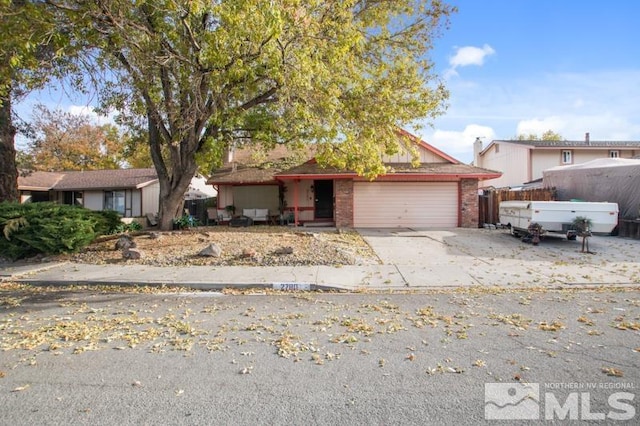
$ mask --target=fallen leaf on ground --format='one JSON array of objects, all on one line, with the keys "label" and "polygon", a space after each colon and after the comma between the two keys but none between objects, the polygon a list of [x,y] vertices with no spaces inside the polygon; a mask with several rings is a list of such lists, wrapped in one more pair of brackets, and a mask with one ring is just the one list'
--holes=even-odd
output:
[{"label": "fallen leaf on ground", "polygon": [[623,372],[620,370],[616,369],[612,367],[603,367],[601,371],[609,376],[618,377],[623,377]]},{"label": "fallen leaf on ground", "polygon": [[26,385],[18,387],[13,389],[12,392],[18,392],[23,391],[29,388],[30,386],[31,385],[27,384]]},{"label": "fallen leaf on ground", "polygon": [[558,321],[553,321],[552,323],[548,323],[545,321],[541,322],[540,322],[538,327],[540,330],[547,331],[557,331],[561,329],[565,328],[564,324]]},{"label": "fallen leaf on ground", "polygon": [[640,330],[640,323],[637,323],[625,321],[621,321],[615,325],[615,328],[621,330],[629,330],[627,329],[636,330]]}]

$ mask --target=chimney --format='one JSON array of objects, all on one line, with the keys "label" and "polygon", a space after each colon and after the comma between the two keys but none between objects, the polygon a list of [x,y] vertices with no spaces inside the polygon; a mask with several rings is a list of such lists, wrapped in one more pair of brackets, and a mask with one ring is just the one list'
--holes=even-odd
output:
[{"label": "chimney", "polygon": [[480,160],[479,155],[483,148],[483,144],[480,138],[481,137],[476,137],[476,139],[473,145],[474,153],[474,166],[479,167],[480,167]]},{"label": "chimney", "polygon": [[590,135],[588,131],[586,134],[585,132],[585,144],[588,145],[590,144]]}]

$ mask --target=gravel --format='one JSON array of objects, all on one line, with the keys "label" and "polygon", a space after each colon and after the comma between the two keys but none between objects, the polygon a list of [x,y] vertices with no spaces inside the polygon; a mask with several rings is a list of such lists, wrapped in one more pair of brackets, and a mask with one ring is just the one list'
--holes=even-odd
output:
[{"label": "gravel", "polygon": [[[182,231],[146,233],[132,237],[136,247],[144,255],[139,260],[128,260],[123,258],[122,251],[115,248],[118,237],[103,239],[87,247],[79,253],[58,256],[57,260],[94,264],[124,264],[131,263],[158,266],[178,266],[199,265],[228,266],[245,265],[249,266],[360,265],[381,263],[374,252],[356,231],[330,231],[312,232],[280,227],[256,226],[247,228],[205,227]],[[208,257],[198,256],[199,252],[212,243],[218,245],[222,251],[221,257]]]}]

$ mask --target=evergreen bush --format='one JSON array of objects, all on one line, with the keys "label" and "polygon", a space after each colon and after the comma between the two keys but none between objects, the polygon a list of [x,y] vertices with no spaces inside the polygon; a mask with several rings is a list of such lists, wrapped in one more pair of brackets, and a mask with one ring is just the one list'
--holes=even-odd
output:
[{"label": "evergreen bush", "polygon": [[90,244],[97,236],[109,233],[116,226],[115,217],[120,224],[120,217],[109,212],[98,212],[89,210],[82,207],[51,203],[31,203],[21,204],[4,202],[0,204],[0,255],[14,260],[41,254],[50,255],[62,253],[74,252]]}]

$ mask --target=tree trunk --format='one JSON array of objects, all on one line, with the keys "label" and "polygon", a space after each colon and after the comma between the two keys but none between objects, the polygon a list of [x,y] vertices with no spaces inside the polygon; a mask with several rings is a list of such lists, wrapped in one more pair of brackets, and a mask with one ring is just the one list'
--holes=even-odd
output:
[{"label": "tree trunk", "polygon": [[181,217],[184,204],[184,194],[188,188],[188,184],[181,190],[177,188],[167,190],[162,188],[171,186],[170,182],[165,182],[165,186],[160,181],[159,216],[159,230],[169,230],[173,229],[173,220],[176,218]]},{"label": "tree trunk", "polygon": [[[170,166],[168,169],[162,153],[161,133],[158,130],[157,123],[153,117],[149,112],[148,116],[149,142],[151,156],[158,176],[160,188],[159,203],[159,229],[164,231],[173,229],[173,220],[182,216],[184,201],[184,196],[196,172],[197,168],[195,154],[169,155]],[[185,146],[189,145],[189,141],[183,141]]]},{"label": "tree trunk", "polygon": [[12,122],[10,93],[5,98],[1,99],[2,104],[0,107],[0,202],[5,201],[17,202],[19,199],[17,180],[18,175],[15,161],[16,157],[16,151],[14,145],[16,130]]}]

